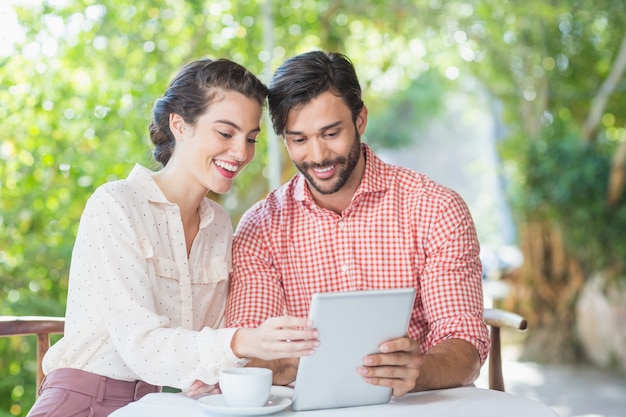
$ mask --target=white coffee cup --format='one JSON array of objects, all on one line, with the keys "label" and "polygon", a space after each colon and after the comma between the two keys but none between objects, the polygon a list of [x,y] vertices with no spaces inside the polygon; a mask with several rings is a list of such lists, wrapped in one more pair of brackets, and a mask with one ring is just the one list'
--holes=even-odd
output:
[{"label": "white coffee cup", "polygon": [[241,368],[232,368],[220,371],[219,382],[220,388],[224,399],[227,405],[231,407],[260,407],[264,406],[269,398],[272,385],[272,369],[253,367],[245,367]]}]

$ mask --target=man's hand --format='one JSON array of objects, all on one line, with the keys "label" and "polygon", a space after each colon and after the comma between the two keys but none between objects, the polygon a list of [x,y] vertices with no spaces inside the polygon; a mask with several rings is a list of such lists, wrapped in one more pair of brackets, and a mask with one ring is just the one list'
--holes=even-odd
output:
[{"label": "man's hand", "polygon": [[276,360],[268,361],[252,358],[248,366],[262,367],[272,369],[273,373],[273,385],[280,385],[282,386],[290,384],[294,382],[296,378],[299,362],[299,358],[280,359]]},{"label": "man's hand", "polygon": [[364,366],[360,367],[357,372],[369,383],[393,388],[393,395],[397,397],[413,391],[447,388],[471,384],[478,377],[480,370],[480,359],[477,349],[467,341],[460,339],[447,339],[436,345],[423,355],[420,354],[418,343],[407,337],[384,342],[380,347],[381,353],[369,355],[364,358]]},{"label": "man's hand", "polygon": [[383,343],[380,347],[381,353],[368,355],[364,359],[363,366],[358,369],[359,374],[364,377],[365,381],[371,384],[389,387],[393,388],[393,396],[400,397],[415,389],[416,381],[420,374],[420,368],[423,362],[424,358],[420,353],[419,344],[408,337],[404,337]]}]

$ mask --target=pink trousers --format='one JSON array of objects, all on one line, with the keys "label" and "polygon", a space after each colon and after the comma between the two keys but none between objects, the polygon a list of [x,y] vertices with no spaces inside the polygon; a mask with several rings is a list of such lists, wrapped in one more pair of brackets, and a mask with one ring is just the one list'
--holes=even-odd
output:
[{"label": "pink trousers", "polygon": [[39,397],[26,417],[104,417],[133,401],[138,400],[148,393],[159,392],[162,388],[139,381],[123,381],[105,377],[77,369],[63,368],[51,372],[44,378],[39,393]]}]

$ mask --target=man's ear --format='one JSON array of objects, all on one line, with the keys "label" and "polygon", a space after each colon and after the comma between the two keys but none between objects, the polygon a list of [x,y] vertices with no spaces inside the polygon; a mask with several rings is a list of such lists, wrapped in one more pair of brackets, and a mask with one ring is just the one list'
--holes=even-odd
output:
[{"label": "man's ear", "polygon": [[183,134],[186,128],[186,124],[183,118],[179,114],[175,113],[171,113],[169,119],[169,125],[170,129],[174,136],[176,140],[180,140],[183,138]]},{"label": "man's ear", "polygon": [[362,109],[357,116],[355,124],[357,131],[360,135],[361,135],[365,134],[368,117],[368,112],[367,108],[364,104]]}]

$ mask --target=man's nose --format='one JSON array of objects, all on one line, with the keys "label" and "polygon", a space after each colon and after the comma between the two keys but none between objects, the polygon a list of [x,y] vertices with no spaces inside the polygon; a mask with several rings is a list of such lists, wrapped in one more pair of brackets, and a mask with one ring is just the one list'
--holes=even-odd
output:
[{"label": "man's nose", "polygon": [[322,142],[321,138],[313,138],[309,140],[309,161],[316,163],[321,163],[324,161],[326,148]]}]

